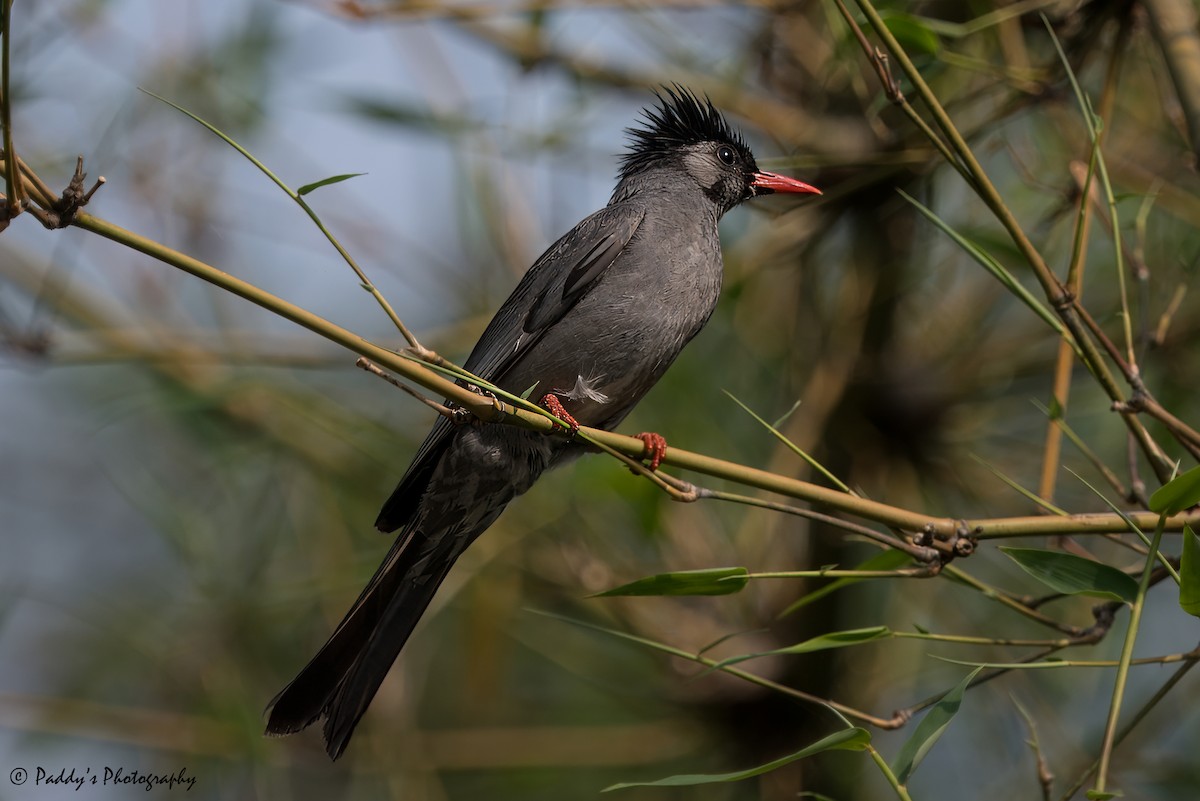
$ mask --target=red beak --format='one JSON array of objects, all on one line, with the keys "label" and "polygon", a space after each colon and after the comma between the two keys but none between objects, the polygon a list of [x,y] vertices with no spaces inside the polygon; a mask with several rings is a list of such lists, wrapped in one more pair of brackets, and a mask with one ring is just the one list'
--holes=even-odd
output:
[{"label": "red beak", "polygon": [[764,171],[760,171],[753,174],[753,180],[750,185],[759,194],[774,192],[787,193],[812,194],[821,195],[822,193],[819,189],[793,178]]}]

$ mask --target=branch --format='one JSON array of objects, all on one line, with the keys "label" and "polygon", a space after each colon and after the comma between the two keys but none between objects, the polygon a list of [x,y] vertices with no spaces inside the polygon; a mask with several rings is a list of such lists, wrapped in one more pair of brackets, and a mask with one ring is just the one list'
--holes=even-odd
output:
[{"label": "branch", "polygon": [[[663,463],[821,505],[919,535],[918,546],[937,546],[944,551],[957,548],[961,556],[969,552],[969,545],[977,538],[1024,536],[1051,533],[1095,534],[1128,531],[1128,523],[1117,514],[1094,514],[1049,518],[1043,517],[1003,518],[968,521],[908,510],[773,473],[672,447]],[[389,350],[221,270],[92,215],[80,211],[75,217],[73,225],[124,245],[191,274],[262,307],[356,353],[456,404],[486,423],[501,422],[548,433],[560,431],[559,424],[545,414],[475,392],[443,376],[435,366],[426,364],[410,354]],[[585,426],[580,432],[597,443],[635,459],[642,456],[645,446],[640,439]],[[1200,512],[1179,514],[1167,520],[1167,530],[1178,531],[1185,525],[1200,526]],[[1153,526],[1158,516],[1139,512],[1128,517],[1138,525]]]}]

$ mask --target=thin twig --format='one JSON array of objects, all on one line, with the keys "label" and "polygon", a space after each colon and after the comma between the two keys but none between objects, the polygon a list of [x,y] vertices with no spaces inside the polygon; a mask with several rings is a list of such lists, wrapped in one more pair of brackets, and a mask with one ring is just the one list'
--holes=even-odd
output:
[{"label": "thin twig", "polygon": [[951,565],[947,566],[945,570],[948,575],[974,588],[986,597],[996,601],[1018,613],[1044,626],[1055,629],[1073,638],[1081,637],[1085,631],[1076,626],[1062,623],[1039,612],[1006,593],[997,589]]},{"label": "thin twig", "polygon": [[34,201],[40,204],[43,208],[50,209],[58,196],[18,155],[16,159],[27,189],[33,197]]},{"label": "thin twig", "polygon": [[423,395],[397,379],[369,360],[360,356],[355,362],[356,366],[373,374],[398,388],[452,421],[456,420],[454,411],[445,405]]},{"label": "thin twig", "polygon": [[1200,433],[1161,406],[1153,397],[1145,393],[1135,393],[1124,406],[1113,405],[1116,411],[1126,411],[1131,410],[1145,413],[1167,426],[1182,444],[1188,447],[1190,452],[1200,459]]},{"label": "thin twig", "polygon": [[1038,781],[1042,791],[1043,801],[1050,801],[1052,793],[1052,787],[1054,776],[1050,769],[1039,740],[1035,722],[1031,714],[1018,702],[1016,698],[1010,695],[1010,697],[1029,730],[1029,738],[1027,742],[1035,755]]},{"label": "thin twig", "polygon": [[13,0],[0,0],[0,128],[2,128],[6,201],[3,214],[6,219],[14,218],[23,211],[27,202],[25,189],[21,177],[13,141],[10,81],[10,54],[12,33],[11,16]]},{"label": "thin twig", "polygon": [[812,510],[744,495],[697,487],[699,499],[708,498],[757,507],[805,518],[873,540],[893,549],[900,550],[914,557],[919,562],[930,564],[938,561],[939,553],[935,548],[914,545],[897,536],[892,536],[858,524]]}]

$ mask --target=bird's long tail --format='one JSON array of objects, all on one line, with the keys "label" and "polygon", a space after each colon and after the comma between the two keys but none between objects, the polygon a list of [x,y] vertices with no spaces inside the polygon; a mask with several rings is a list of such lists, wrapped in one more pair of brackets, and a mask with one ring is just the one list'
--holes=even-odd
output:
[{"label": "bird's long tail", "polygon": [[343,753],[356,726],[454,562],[478,532],[440,530],[433,537],[411,527],[399,536],[381,566],[324,646],[309,663],[269,704],[270,715],[265,733],[283,735],[298,732],[325,716],[324,735],[328,754],[335,760]]}]

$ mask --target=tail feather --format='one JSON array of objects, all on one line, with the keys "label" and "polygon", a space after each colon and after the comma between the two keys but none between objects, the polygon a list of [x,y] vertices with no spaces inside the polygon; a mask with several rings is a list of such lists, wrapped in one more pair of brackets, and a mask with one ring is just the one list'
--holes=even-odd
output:
[{"label": "tail feather", "polygon": [[502,427],[460,429],[452,441],[438,431],[444,417],[430,434],[414,462],[381,513],[377,526],[383,530],[400,529],[400,534],[366,588],[316,656],[270,703],[266,734],[284,735],[299,731],[323,718],[327,752],[335,760],[344,751],[356,726],[450,569],[469,544],[492,524],[512,499],[526,490],[549,464],[554,450],[540,437]]},{"label": "tail feather", "polygon": [[284,735],[300,731],[325,716],[324,730],[327,751],[334,760],[342,754],[355,728],[404,645],[458,556],[473,537],[453,532],[440,532],[434,538],[417,531],[403,533],[353,606],[317,655],[269,704],[270,714],[266,728],[267,735]]},{"label": "tail feather", "polygon": [[440,561],[435,573],[427,575],[408,592],[402,593],[405,597],[390,606],[354,666],[339,687],[329,706],[323,731],[327,752],[332,759],[337,759],[345,750],[355,729],[406,642],[451,568],[458,554]]}]

